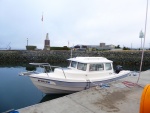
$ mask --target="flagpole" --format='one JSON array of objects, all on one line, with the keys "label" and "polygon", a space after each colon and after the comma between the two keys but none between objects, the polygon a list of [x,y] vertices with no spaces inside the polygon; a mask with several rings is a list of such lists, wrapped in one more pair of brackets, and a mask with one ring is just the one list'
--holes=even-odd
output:
[{"label": "flagpole", "polygon": [[145,20],[145,24],[144,37],[143,35],[144,39],[142,47],[144,47],[142,49],[142,53],[140,66],[139,75],[137,81],[138,84],[141,74],[142,67],[144,54],[145,48],[145,40],[146,36],[147,24],[148,10],[148,2],[149,4],[148,0],[147,0],[146,9],[146,15]]},{"label": "flagpole", "polygon": [[[42,14],[42,19],[41,17],[42,25],[42,40],[44,37],[44,29],[43,16],[43,11]],[[44,48],[45,46],[45,41],[44,43]]]}]

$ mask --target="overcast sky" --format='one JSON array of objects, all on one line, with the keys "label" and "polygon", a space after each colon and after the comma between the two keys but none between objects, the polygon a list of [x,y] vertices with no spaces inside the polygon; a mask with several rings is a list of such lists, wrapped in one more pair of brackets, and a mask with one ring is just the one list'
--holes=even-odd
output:
[{"label": "overcast sky", "polygon": [[[44,41],[47,33],[49,33],[49,35],[51,46],[67,46],[69,40],[69,46],[80,44],[91,45],[98,45],[103,42],[107,45],[111,44],[116,45],[131,47],[131,43],[133,48],[139,48],[141,45],[141,40],[139,37],[139,33],[142,29],[144,33],[145,20],[146,10],[146,0],[0,0],[0,48],[6,48],[9,42],[12,49],[25,49],[27,42],[27,37],[29,40],[29,45],[35,45],[38,49],[43,49],[44,45]],[[150,12],[149,10],[148,15],[147,32],[146,37],[146,41],[145,46],[150,48]],[[43,22],[41,21],[42,15],[43,11]]]}]

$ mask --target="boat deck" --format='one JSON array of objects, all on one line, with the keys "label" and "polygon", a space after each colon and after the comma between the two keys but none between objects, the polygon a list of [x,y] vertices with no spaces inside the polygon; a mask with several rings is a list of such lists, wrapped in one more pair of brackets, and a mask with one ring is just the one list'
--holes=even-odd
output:
[{"label": "boat deck", "polygon": [[104,85],[103,87],[96,87],[69,95],[49,101],[34,105],[25,108],[19,109],[19,113],[43,113],[70,113],[118,113],[138,113],[140,104],[141,94],[143,90],[143,88],[146,84],[150,83],[150,70],[147,71],[143,72],[142,71],[141,76],[141,77],[137,86],[136,84],[137,78],[137,76],[130,76],[110,84],[109,83],[109,87]]}]

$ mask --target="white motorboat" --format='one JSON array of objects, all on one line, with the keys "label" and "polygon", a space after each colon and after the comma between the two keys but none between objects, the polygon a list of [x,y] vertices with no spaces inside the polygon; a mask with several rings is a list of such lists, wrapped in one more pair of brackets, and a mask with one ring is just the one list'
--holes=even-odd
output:
[{"label": "white motorboat", "polygon": [[[79,91],[93,87],[97,85],[105,84],[122,78],[127,77],[130,73],[130,71],[120,70],[122,69],[116,71],[118,72],[116,73],[113,68],[113,62],[103,57],[75,57],[77,58],[72,58],[68,59],[70,62],[69,66],[66,68],[59,67],[57,66],[51,66],[50,64],[46,63],[29,63],[33,65],[38,65],[44,67],[45,67],[45,72],[40,73],[34,72],[27,74],[30,78],[33,83],[38,89],[47,94],[57,93],[71,93]],[[51,72],[47,72],[47,68],[50,68]],[[54,67],[54,71],[52,71],[52,67]],[[22,75],[24,74],[23,72]]]}]

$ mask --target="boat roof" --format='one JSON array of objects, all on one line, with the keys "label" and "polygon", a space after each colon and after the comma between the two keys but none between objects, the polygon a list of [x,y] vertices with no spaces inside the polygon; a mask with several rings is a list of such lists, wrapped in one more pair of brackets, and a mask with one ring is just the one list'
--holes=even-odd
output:
[{"label": "boat roof", "polygon": [[106,59],[108,58],[102,57],[76,57],[74,58],[70,58],[67,60],[74,61],[84,63],[109,63],[113,62],[113,61]]}]

